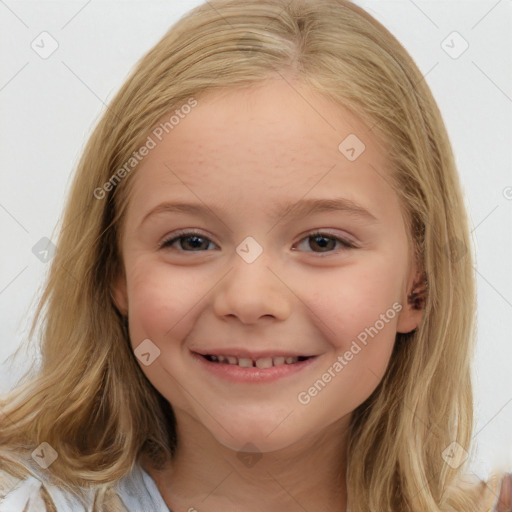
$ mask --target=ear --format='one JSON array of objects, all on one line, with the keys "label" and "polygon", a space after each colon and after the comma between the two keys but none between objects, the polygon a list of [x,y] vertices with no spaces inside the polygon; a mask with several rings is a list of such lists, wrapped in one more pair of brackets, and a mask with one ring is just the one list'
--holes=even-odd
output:
[{"label": "ear", "polygon": [[427,285],[424,270],[418,265],[414,265],[409,277],[406,296],[403,302],[403,308],[400,312],[400,315],[397,326],[397,331],[401,333],[408,333],[414,331],[419,325],[422,319],[426,300]]},{"label": "ear", "polygon": [[122,272],[118,274],[111,287],[111,296],[117,308],[123,317],[128,315],[128,305],[127,286],[125,276],[123,272]]}]

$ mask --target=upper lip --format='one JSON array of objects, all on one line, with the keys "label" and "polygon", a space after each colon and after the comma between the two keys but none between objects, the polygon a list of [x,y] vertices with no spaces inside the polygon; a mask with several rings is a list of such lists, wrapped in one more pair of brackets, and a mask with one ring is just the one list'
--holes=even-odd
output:
[{"label": "upper lip", "polygon": [[201,355],[231,356],[239,358],[245,358],[255,360],[272,357],[313,357],[317,354],[312,354],[305,352],[292,351],[274,350],[259,351],[257,352],[245,349],[233,347],[234,348],[218,348],[195,350],[191,351]]}]

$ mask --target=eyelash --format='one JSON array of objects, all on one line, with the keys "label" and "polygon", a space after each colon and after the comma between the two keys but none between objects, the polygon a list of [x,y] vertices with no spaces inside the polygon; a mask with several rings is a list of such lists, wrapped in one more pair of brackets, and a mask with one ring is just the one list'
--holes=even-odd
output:
[{"label": "eyelash", "polygon": [[[299,243],[305,240],[316,237],[321,237],[339,242],[342,247],[334,250],[324,252],[306,251],[304,252],[311,252],[320,256],[330,254],[337,253],[343,250],[356,249],[357,247],[354,243],[350,241],[331,234],[320,231],[314,231],[301,239]],[[213,243],[209,238],[198,232],[192,231],[184,231],[173,234],[172,238],[168,238],[162,241],[159,246],[159,249],[173,248],[170,246],[175,242],[181,239],[185,239],[194,236],[208,241]],[[181,249],[174,249],[180,252],[209,252],[204,250],[194,251],[188,251]]]}]

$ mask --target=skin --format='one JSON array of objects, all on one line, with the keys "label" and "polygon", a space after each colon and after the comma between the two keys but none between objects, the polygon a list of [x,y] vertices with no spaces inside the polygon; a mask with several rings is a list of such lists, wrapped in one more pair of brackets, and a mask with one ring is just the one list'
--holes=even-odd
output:
[{"label": "skin", "polygon": [[[255,87],[211,92],[198,98],[198,104],[143,160],[132,177],[133,194],[129,199],[122,235],[123,274],[115,284],[114,296],[119,310],[128,317],[133,348],[149,338],[161,353],[148,367],[138,362],[151,383],[172,404],[177,420],[178,452],[164,471],[155,471],[147,460],[141,461],[172,510],[244,511],[346,510],[345,470],[346,434],[352,411],[369,397],[381,380],[388,365],[397,332],[410,332],[418,326],[422,313],[406,303],[420,271],[414,263],[399,200],[390,183],[386,151],[359,118],[319,94],[275,78]],[[210,374],[197,364],[190,351],[234,347],[256,350],[286,350],[317,356],[314,364],[294,375],[263,384],[231,383]],[[360,332],[374,324],[396,302],[403,307],[306,405],[298,402],[298,394],[310,388],[347,351]],[[275,217],[274,208],[305,199],[347,197],[369,210],[375,220],[340,211],[320,212],[295,219],[290,213]],[[160,203],[177,201],[208,205],[213,213],[207,214],[161,212],[142,219]],[[337,148],[349,134],[356,134],[367,147],[355,161],[349,161]],[[250,235],[264,250],[250,265],[236,253],[237,246]],[[316,230],[351,241],[357,247],[349,249],[327,237],[325,250],[307,235]],[[172,247],[158,248],[158,244],[183,229],[199,230],[200,242],[185,237],[174,241]],[[244,463],[238,452],[249,442],[259,454],[255,463]]]}]

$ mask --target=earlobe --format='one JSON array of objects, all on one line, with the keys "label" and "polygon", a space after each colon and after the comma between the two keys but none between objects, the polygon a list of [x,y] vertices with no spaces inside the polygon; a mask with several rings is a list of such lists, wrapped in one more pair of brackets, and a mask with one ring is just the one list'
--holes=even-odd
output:
[{"label": "earlobe", "polygon": [[126,280],[125,276],[121,274],[115,280],[111,288],[111,296],[116,307],[123,317],[128,315],[128,308],[127,291]]},{"label": "earlobe", "polygon": [[415,330],[419,325],[422,319],[426,301],[427,288],[425,276],[423,272],[418,272],[407,296],[407,300],[405,305],[401,312],[397,327],[397,331],[401,333],[409,333]]}]

